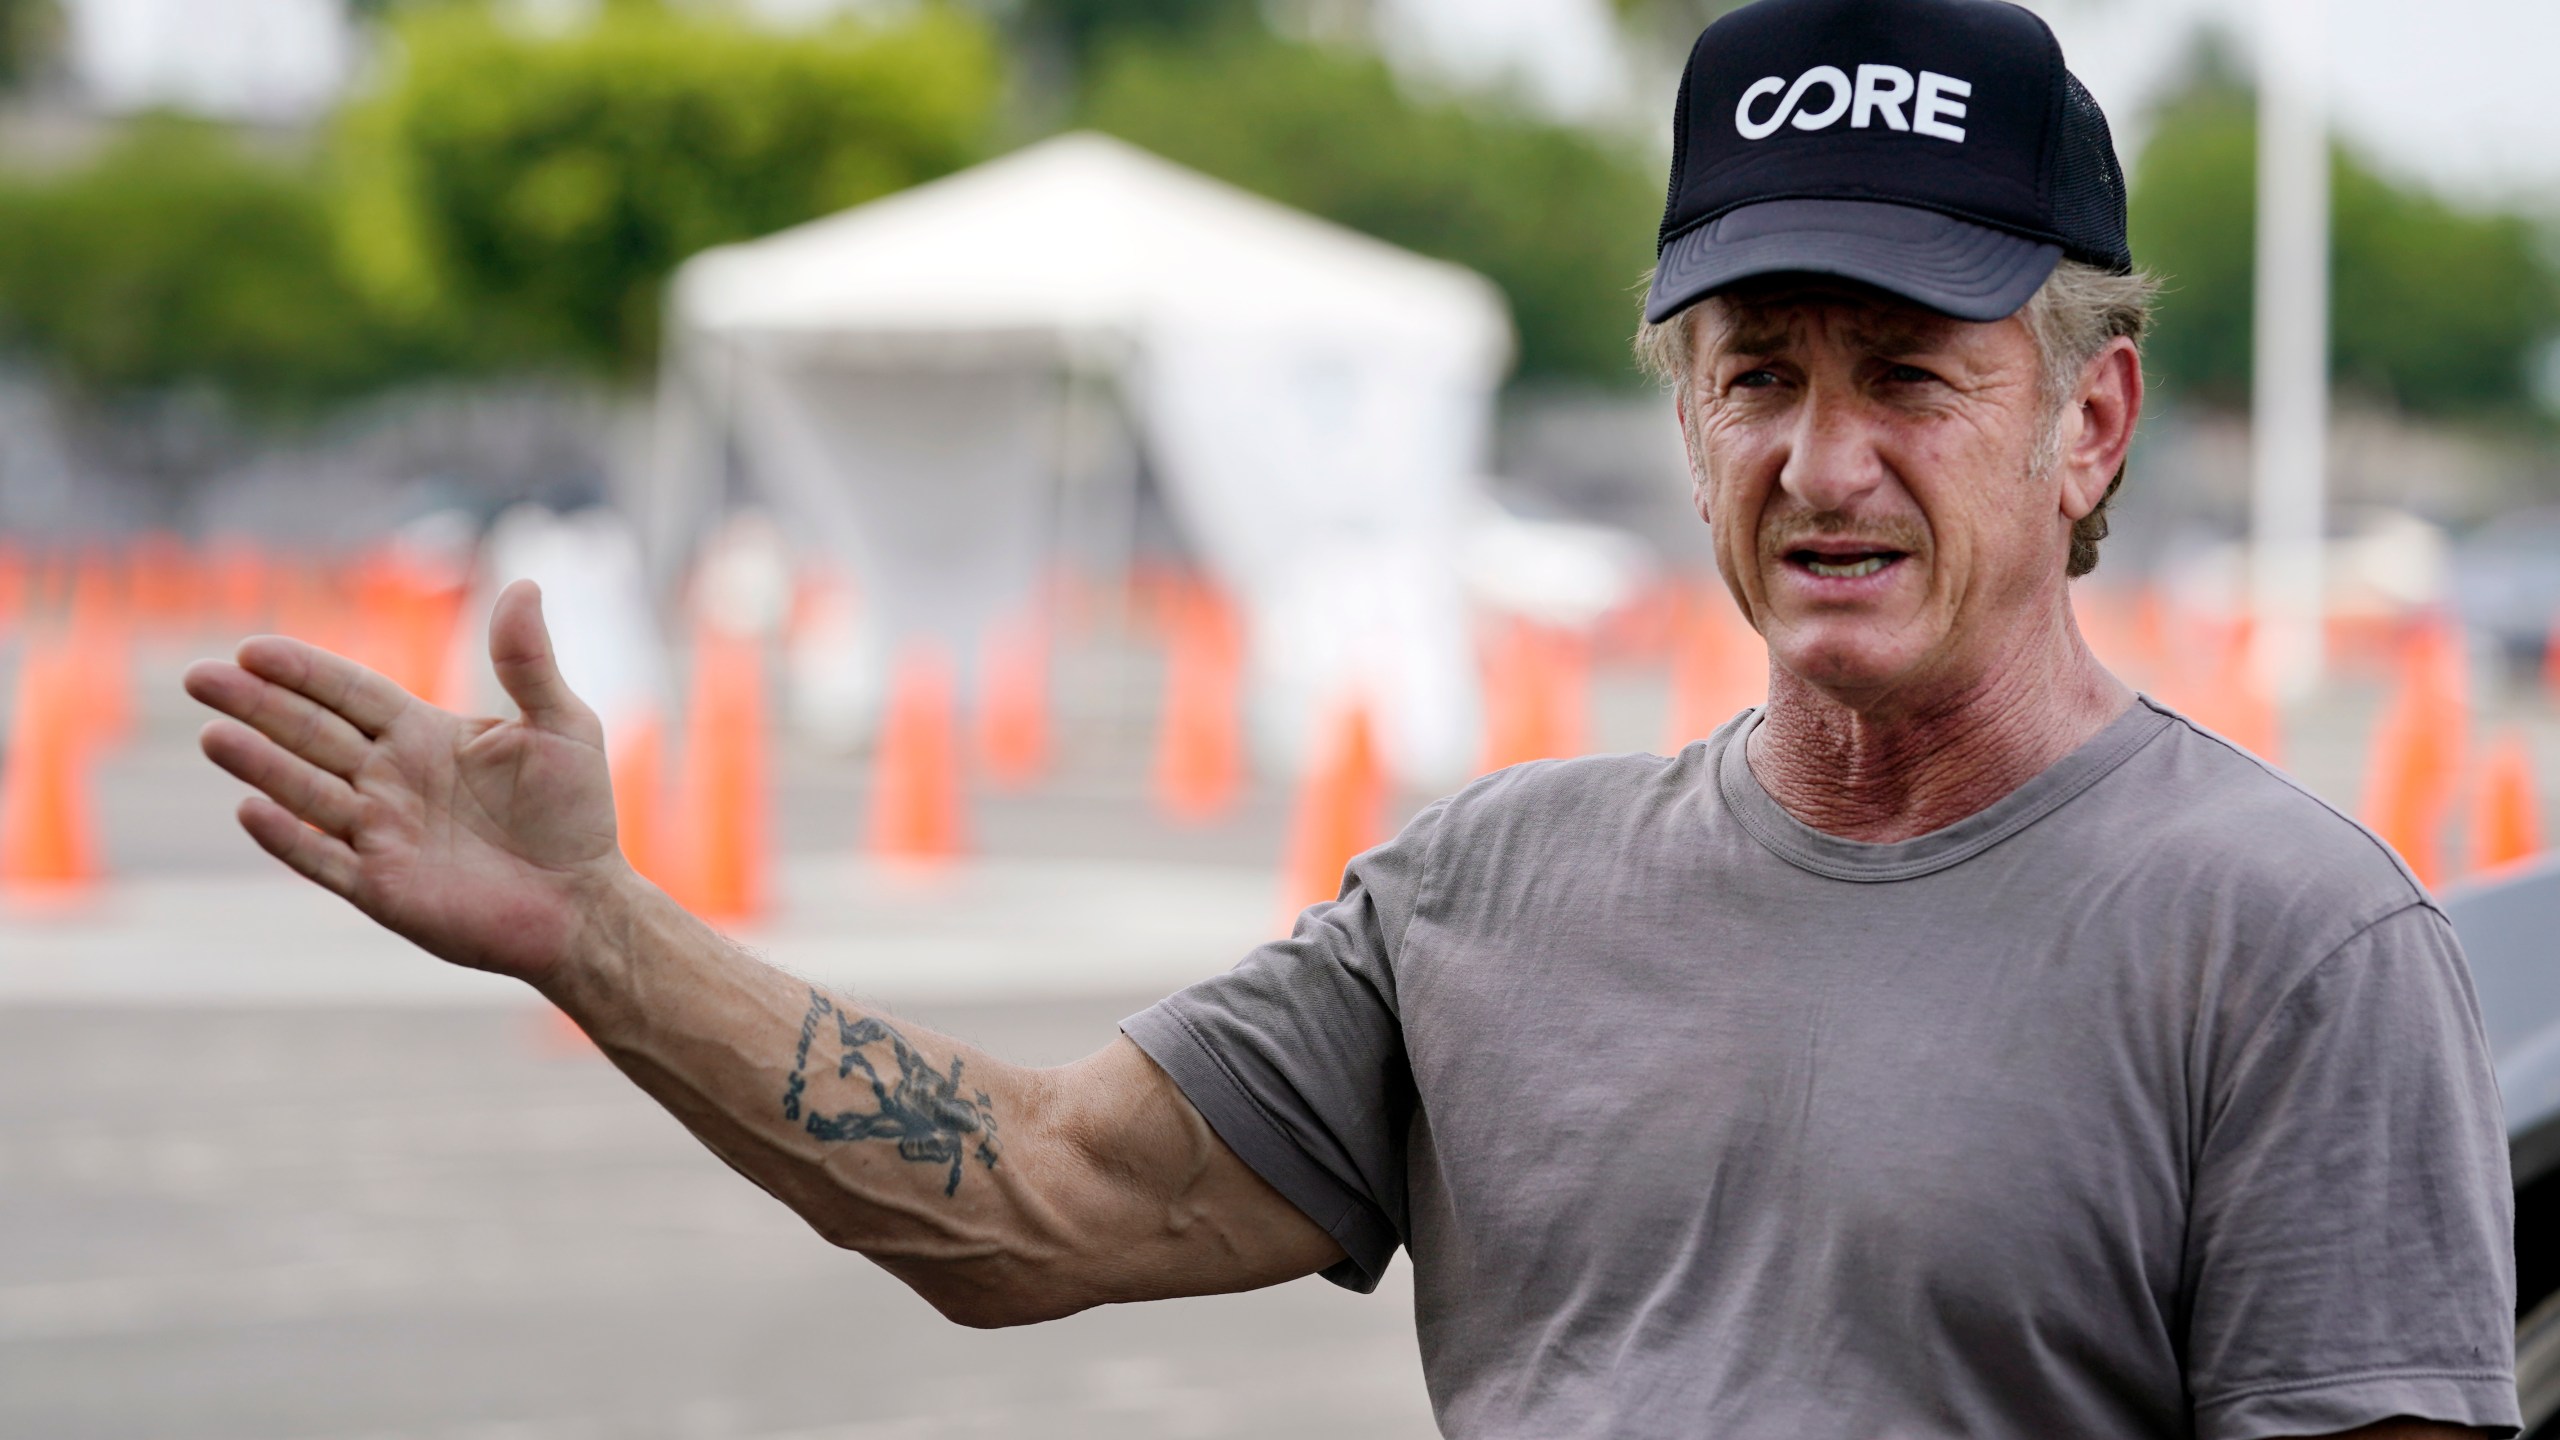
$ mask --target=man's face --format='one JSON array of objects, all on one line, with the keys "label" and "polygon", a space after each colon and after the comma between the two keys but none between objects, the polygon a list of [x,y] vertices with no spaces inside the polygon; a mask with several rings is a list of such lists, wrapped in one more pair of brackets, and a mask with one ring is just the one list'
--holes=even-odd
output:
[{"label": "man's face", "polygon": [[2034,342],[2021,320],[1963,323],[1845,283],[1778,282],[1702,301],[1691,373],[1682,401],[1700,512],[1711,524],[1721,573],[1783,669],[1854,706],[1898,695],[1916,700],[1971,687],[2032,625],[2049,625],[2062,588],[2070,525],[2056,468],[2037,452],[2050,427]]}]

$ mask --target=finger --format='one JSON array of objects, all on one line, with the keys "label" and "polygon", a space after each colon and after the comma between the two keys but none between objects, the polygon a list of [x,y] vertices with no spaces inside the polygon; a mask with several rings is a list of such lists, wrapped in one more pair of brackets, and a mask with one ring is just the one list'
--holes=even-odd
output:
[{"label": "finger", "polygon": [[490,655],[498,680],[530,724],[557,731],[569,723],[592,720],[592,711],[569,689],[558,668],[556,657],[542,613],[540,590],[533,581],[519,580],[509,585],[500,595],[493,610],[490,629]]},{"label": "finger", "polygon": [[292,754],[272,740],[236,722],[219,720],[207,723],[199,735],[203,752],[225,771],[263,791],[299,819],[343,839],[352,835],[363,802],[346,780]]},{"label": "finger", "polygon": [[371,753],[371,742],[343,716],[290,689],[262,679],[236,665],[219,661],[198,661],[186,671],[183,682],[188,694],[206,705],[252,727],[302,759],[336,775],[352,778]]},{"label": "finger", "polygon": [[241,825],[262,848],[300,874],[343,898],[352,896],[359,877],[359,859],[347,842],[309,828],[276,802],[254,794],[243,799],[237,813]]},{"label": "finger", "polygon": [[238,664],[252,674],[296,692],[341,715],[366,737],[378,736],[413,703],[413,697],[391,680],[353,661],[291,637],[266,635],[245,639],[237,651]]}]

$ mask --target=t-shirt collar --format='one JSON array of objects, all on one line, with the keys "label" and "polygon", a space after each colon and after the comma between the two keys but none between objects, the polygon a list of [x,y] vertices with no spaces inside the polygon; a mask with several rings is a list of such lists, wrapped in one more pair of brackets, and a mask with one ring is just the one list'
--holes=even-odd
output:
[{"label": "t-shirt collar", "polygon": [[1766,712],[1758,706],[1721,732],[1722,754],[1713,756],[1722,802],[1753,837],[1778,856],[1808,871],[1847,881],[1882,882],[1916,878],[1959,864],[2035,823],[2098,781],[2168,727],[2174,718],[2144,696],[2088,741],[1985,809],[1912,839],[1880,844],[1827,835],[1795,818],[1766,792],[1748,765],[1745,745]]}]

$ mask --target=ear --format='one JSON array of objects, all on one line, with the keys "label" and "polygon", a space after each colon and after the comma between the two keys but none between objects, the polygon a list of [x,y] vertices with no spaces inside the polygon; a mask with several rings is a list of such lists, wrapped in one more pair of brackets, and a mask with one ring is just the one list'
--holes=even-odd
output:
[{"label": "ear", "polygon": [[2079,388],[2062,420],[2062,445],[2060,457],[2061,505],[2064,514],[2075,523],[2096,509],[2125,462],[2143,404],[2144,386],[2137,348],[2131,339],[2117,336],[2084,368]]}]

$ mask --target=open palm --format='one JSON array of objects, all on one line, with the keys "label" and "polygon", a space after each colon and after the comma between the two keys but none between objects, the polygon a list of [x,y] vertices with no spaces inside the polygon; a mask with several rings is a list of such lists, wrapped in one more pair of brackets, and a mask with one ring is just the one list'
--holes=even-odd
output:
[{"label": "open palm", "polygon": [[235,662],[199,661],[184,676],[188,693],[227,717],[207,723],[200,741],[209,759],[263,792],[243,800],[238,819],[252,837],[278,859],[428,951],[455,963],[541,982],[580,937],[594,903],[630,873],[619,852],[600,722],[560,678],[534,586],[520,581],[501,594],[491,621],[490,651],[499,679],[523,715],[518,720],[464,719],[413,697],[389,680],[343,657],[284,636],[257,636],[241,644]]}]

